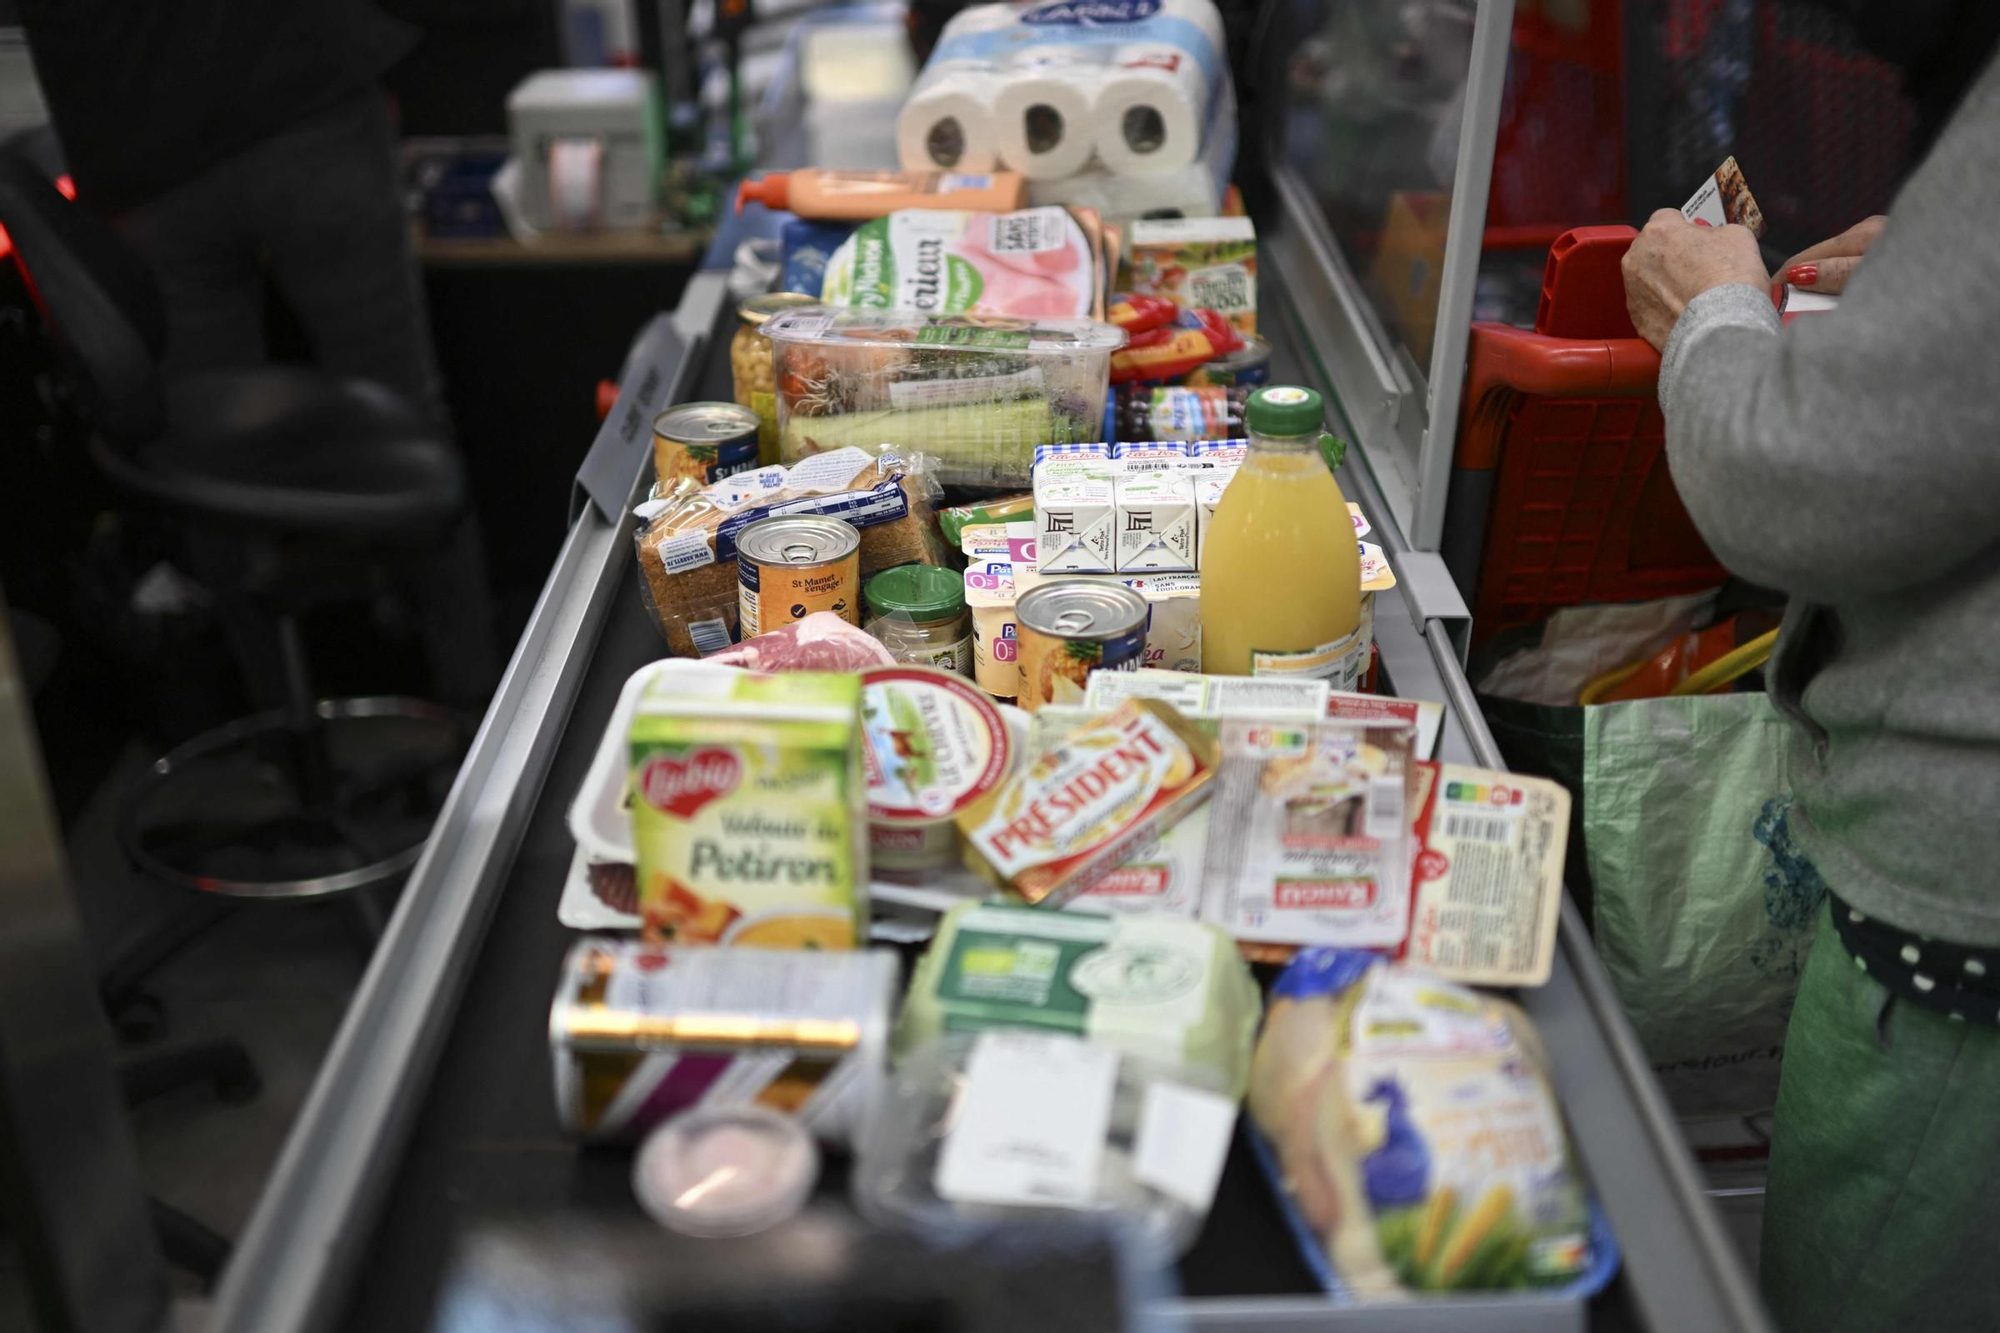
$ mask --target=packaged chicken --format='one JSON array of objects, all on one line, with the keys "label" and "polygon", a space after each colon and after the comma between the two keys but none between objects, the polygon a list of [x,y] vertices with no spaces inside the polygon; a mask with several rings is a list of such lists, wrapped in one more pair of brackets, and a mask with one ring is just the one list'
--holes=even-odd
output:
[{"label": "packaged chicken", "polygon": [[850,446],[920,448],[937,458],[939,481],[972,485],[1027,485],[1037,444],[1101,439],[1111,354],[1125,343],[1124,331],[1085,319],[926,314],[908,310],[834,309],[821,307],[785,312],[762,325],[773,346],[781,453],[788,463]]},{"label": "packaged chicken", "polygon": [[1602,1284],[1615,1260],[1610,1239],[1593,1231],[1588,1203],[1577,1179],[1539,1038],[1517,1007],[1362,951],[1315,948],[1301,952],[1277,981],[1252,1065],[1247,1107],[1273,1149],[1290,1201],[1342,1287],[1357,1297],[1380,1298],[1411,1292]]}]

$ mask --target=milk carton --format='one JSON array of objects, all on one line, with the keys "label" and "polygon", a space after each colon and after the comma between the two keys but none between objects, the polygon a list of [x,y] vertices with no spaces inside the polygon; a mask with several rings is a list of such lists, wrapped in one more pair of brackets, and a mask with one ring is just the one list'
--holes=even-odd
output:
[{"label": "milk carton", "polygon": [[1048,459],[1035,467],[1033,484],[1039,566],[1043,573],[1107,573],[1115,570],[1115,489],[1112,462],[1101,456],[1080,454]]},{"label": "milk carton", "polygon": [[1165,572],[1192,572],[1196,569],[1198,528],[1194,477],[1179,460],[1144,461],[1127,460],[1119,463],[1115,483],[1116,527],[1116,562],[1119,573]]}]

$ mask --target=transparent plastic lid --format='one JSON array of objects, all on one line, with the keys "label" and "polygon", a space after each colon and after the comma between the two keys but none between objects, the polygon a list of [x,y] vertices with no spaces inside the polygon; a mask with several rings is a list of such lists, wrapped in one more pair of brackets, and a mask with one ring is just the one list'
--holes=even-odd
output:
[{"label": "transparent plastic lid", "polygon": [[762,324],[762,331],[776,342],[881,343],[934,348],[962,348],[970,352],[1017,350],[1036,352],[1111,351],[1126,345],[1127,333],[1116,326],[1086,319],[1064,318],[1033,319],[990,315],[933,315],[920,311],[805,307],[776,314]]},{"label": "transparent plastic lid", "polygon": [[937,1237],[972,1237],[995,1222],[1109,1213],[1120,1216],[1171,1253],[1184,1252],[1200,1234],[1236,1123],[1237,1099],[1193,1081],[1167,1077],[1137,1059],[1069,1035],[1021,1030],[956,1033],[920,1045],[897,1066],[871,1115],[850,1180],[856,1206],[873,1222]]},{"label": "transparent plastic lid", "polygon": [[751,1105],[722,1108],[695,1108],[669,1119],[649,1136],[634,1159],[633,1186],[639,1202],[658,1222],[682,1234],[706,1237],[743,1236],[765,1230],[797,1213],[811,1193],[820,1169],[820,1152],[810,1135],[796,1120],[765,1107]]}]

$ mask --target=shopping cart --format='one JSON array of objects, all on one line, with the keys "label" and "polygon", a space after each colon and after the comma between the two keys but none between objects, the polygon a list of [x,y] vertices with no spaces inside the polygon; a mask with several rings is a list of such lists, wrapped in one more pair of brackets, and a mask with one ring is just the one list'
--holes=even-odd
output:
[{"label": "shopping cart", "polygon": [[1511,628],[1538,623],[1559,607],[1594,602],[1649,600],[1716,587],[1727,577],[1688,519],[1666,466],[1663,423],[1654,392],[1660,358],[1634,331],[1626,311],[1620,262],[1636,233],[1628,226],[1598,226],[1568,230],[1550,248],[1534,330],[1481,322],[1472,325],[1466,380],[1443,556],[1462,589],[1471,589],[1475,644]]}]

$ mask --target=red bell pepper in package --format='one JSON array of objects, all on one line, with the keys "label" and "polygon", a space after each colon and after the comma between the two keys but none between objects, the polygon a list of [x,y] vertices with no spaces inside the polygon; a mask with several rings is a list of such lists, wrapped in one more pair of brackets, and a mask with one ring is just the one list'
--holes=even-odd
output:
[{"label": "red bell pepper in package", "polygon": [[1169,298],[1129,293],[1116,293],[1106,311],[1108,321],[1134,335],[1163,327],[1173,322],[1179,314],[1179,307]]},{"label": "red bell pepper in package", "polygon": [[1222,314],[1210,309],[1181,309],[1172,323],[1148,331],[1131,333],[1127,347],[1111,355],[1110,381],[1115,384],[1138,380],[1157,381],[1176,379],[1221,356],[1240,349],[1245,340]]}]

